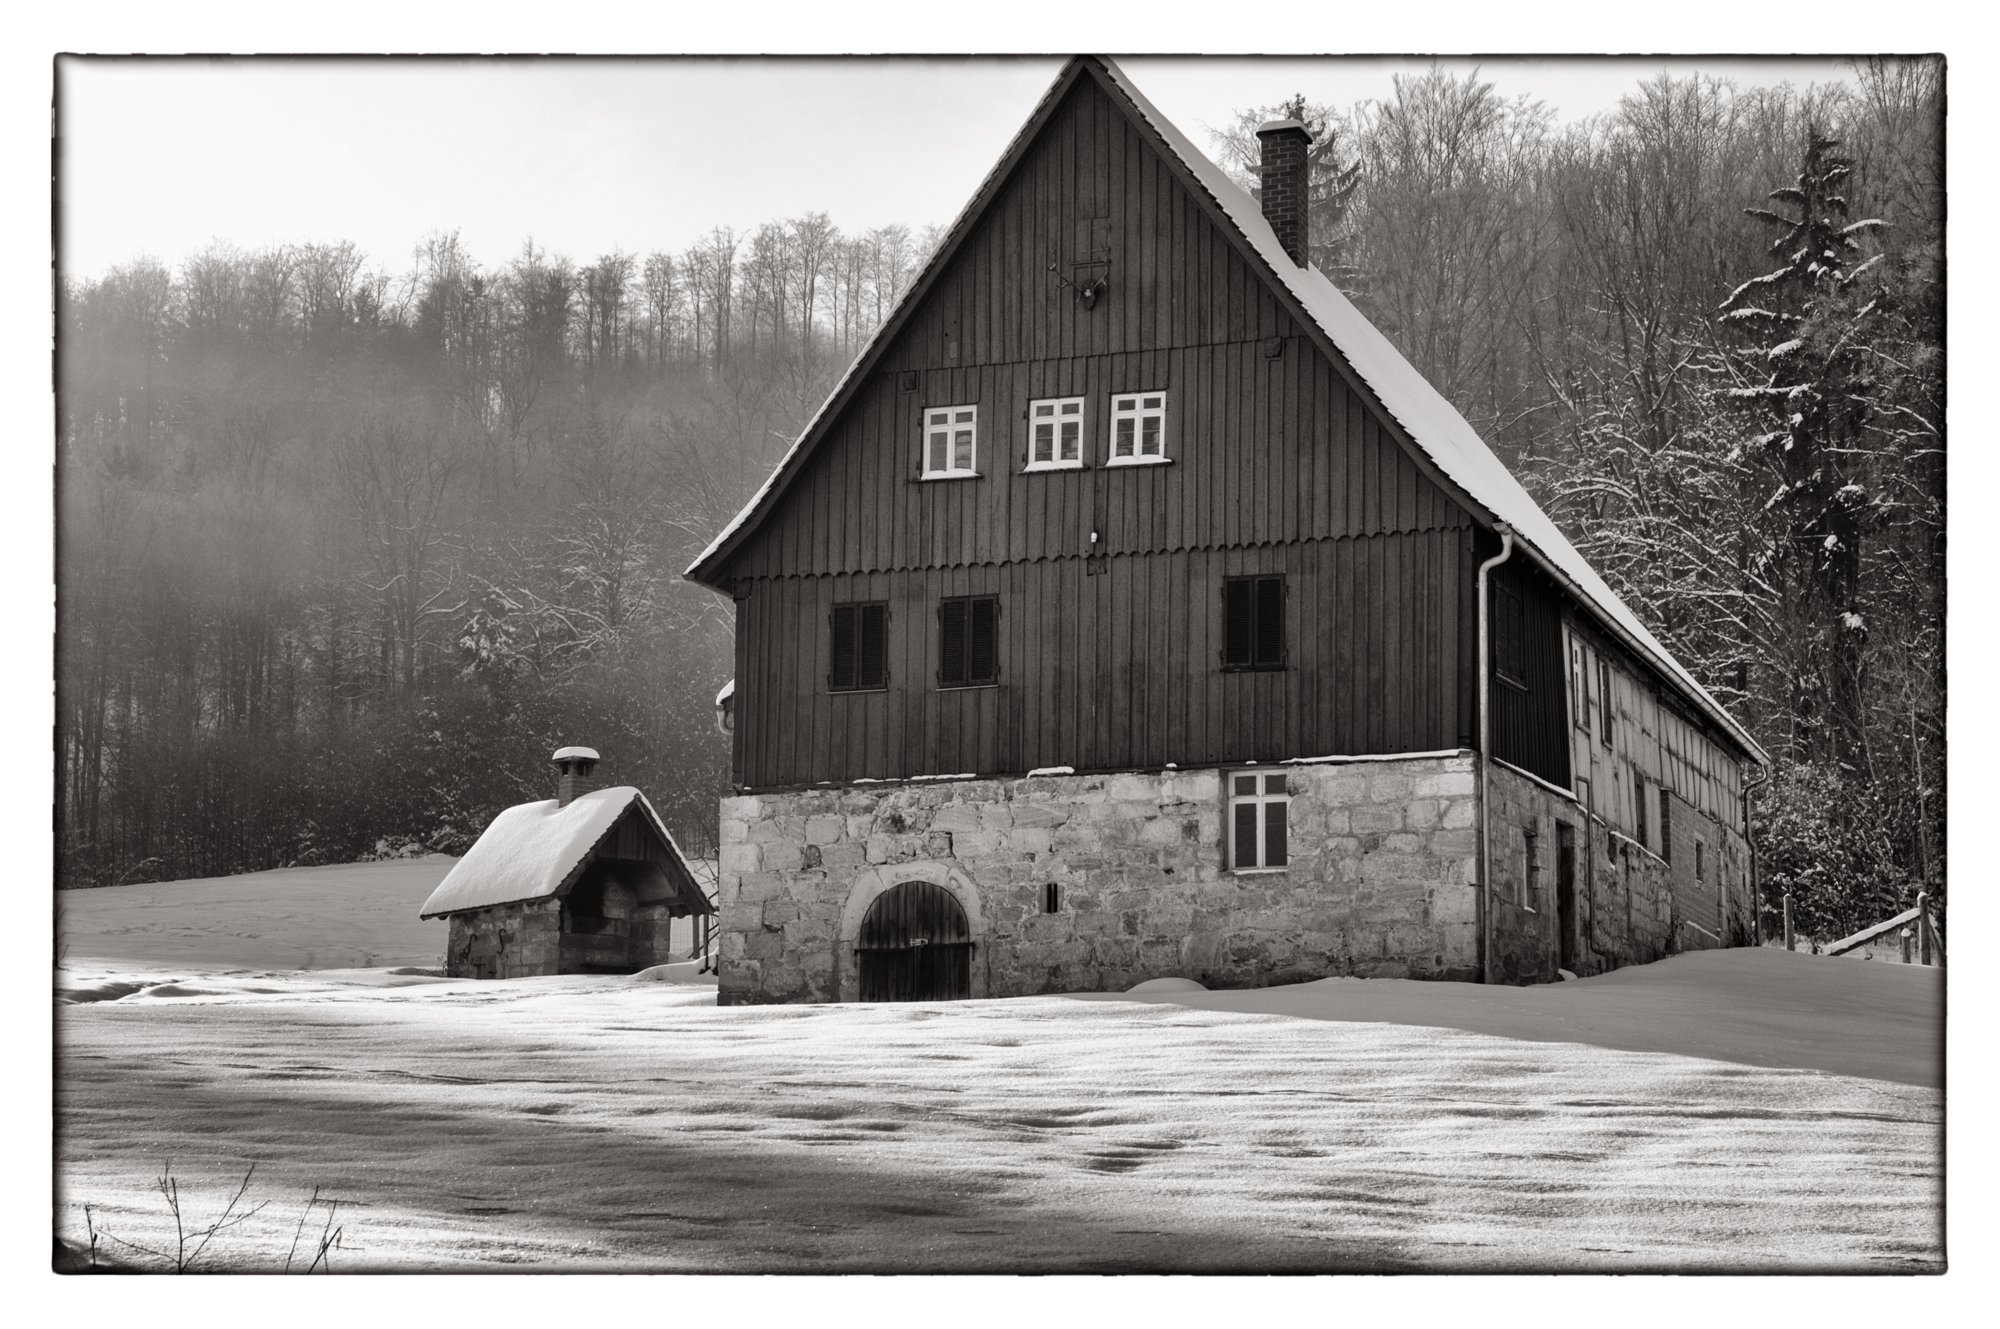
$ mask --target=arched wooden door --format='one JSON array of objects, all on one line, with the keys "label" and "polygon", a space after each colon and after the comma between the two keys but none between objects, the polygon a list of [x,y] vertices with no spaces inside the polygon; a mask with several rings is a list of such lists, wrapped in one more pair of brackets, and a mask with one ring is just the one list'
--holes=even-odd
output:
[{"label": "arched wooden door", "polygon": [[964,910],[949,890],[931,882],[911,881],[893,887],[874,900],[862,922],[856,939],[859,999],[866,1002],[952,1000],[970,997],[972,939]]}]

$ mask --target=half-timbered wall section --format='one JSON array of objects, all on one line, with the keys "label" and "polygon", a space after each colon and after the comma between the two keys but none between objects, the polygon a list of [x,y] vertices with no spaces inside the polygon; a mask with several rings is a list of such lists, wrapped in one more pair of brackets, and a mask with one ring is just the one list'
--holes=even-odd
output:
[{"label": "half-timbered wall section", "polygon": [[[1319,351],[1248,259],[1098,82],[1079,78],[781,499],[727,567],[737,595],[736,783],[752,788],[925,774],[1017,772],[1047,766],[1101,769],[1469,747],[1475,728],[1471,518],[1385,429],[1371,402]],[[1274,571],[1287,577],[1287,668],[1269,673],[1227,673],[1220,666],[1221,578]],[[965,594],[999,595],[1001,670],[995,688],[940,691],[936,681],[938,599]],[[825,662],[830,607],[860,600],[889,601],[887,690],[828,695]],[[922,480],[924,410],[976,405],[978,479]],[[1028,471],[1031,400],[1082,397],[1086,407],[1081,469]],[[1109,465],[1114,394],[1165,396],[1165,465]],[[1087,309],[1074,289],[1102,277],[1106,292]]]}]

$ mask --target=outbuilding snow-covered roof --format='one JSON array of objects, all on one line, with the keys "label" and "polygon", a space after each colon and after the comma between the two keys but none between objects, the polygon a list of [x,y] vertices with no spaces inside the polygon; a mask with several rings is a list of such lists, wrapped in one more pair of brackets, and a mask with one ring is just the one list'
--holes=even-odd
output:
[{"label": "outbuilding snow-covered roof", "polygon": [[[1591,567],[1467,421],[1351,302],[1316,268],[1296,264],[1282,247],[1256,202],[1152,104],[1114,61],[1090,57],[1182,164],[1416,446],[1445,477],[1512,531],[1531,559],[1561,582],[1603,625],[1656,668],[1756,760],[1769,760],[1751,736],[1679,663]],[[774,502],[781,478],[803,463],[805,450],[849,382],[900,321],[892,314],[761,488],[687,571],[691,577]],[[1066,67],[967,206],[932,259],[932,267],[944,262],[1022,139],[1044,114],[1070,70]],[[905,294],[905,302],[919,299],[927,284],[921,277]]]},{"label": "outbuilding snow-covered roof", "polygon": [[635,801],[677,856],[680,851],[649,802],[637,787],[617,786],[580,794],[563,807],[554,798],[505,808],[438,885],[419,912],[424,918],[519,901],[542,899],[554,894],[621,816]]}]

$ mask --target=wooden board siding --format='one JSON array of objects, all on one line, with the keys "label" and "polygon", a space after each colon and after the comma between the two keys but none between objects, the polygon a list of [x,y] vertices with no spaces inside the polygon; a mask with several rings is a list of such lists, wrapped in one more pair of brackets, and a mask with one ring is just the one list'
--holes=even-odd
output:
[{"label": "wooden board siding", "polygon": [[1499,588],[1504,585],[1520,598],[1524,677],[1517,683],[1493,671],[1489,693],[1493,708],[1494,756],[1559,786],[1570,787],[1570,753],[1564,636],[1559,592],[1542,574],[1523,564],[1509,562],[1493,570],[1489,591],[1497,607]]},{"label": "wooden board siding", "polygon": [[[1123,557],[1045,559],[998,565],[759,580],[738,603],[737,782],[755,788],[934,774],[1000,774],[1054,766],[1106,770],[1453,748],[1468,742],[1473,728],[1472,635],[1460,626],[1469,603],[1470,531],[1441,528],[1395,535]],[[1287,669],[1228,673],[1221,668],[1222,579],[1274,571],[1287,577]],[[992,687],[940,689],[937,680],[939,599],[972,593],[1000,597],[1000,682]],[[889,686],[880,692],[831,694],[825,689],[830,611],[834,603],[875,598],[889,602]]]},{"label": "wooden board siding", "polygon": [[[1087,553],[1095,529],[1100,555],[1198,548],[1463,525],[1470,520],[1391,436],[1225,234],[1096,83],[1084,78],[1070,91],[881,360],[729,571],[736,577],[940,567]],[[1169,393],[1168,466],[1107,468],[1111,394],[1144,389]],[[1087,398],[1086,470],[1026,474],[1028,401],[1061,395]],[[920,413],[927,407],[978,404],[981,479],[921,482]],[[1057,280],[1092,253],[1108,254],[1108,294],[1088,310]]]}]

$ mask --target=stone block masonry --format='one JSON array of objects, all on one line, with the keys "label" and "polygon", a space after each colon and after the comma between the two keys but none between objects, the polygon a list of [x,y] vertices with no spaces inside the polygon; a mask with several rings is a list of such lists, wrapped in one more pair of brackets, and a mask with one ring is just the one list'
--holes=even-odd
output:
[{"label": "stone block masonry", "polygon": [[[1256,768],[1288,776],[1290,863],[1283,869],[1235,874],[1226,868],[1223,772],[1216,769],[863,785],[732,797],[722,802],[718,944],[721,1004],[855,999],[854,934],[873,897],[904,880],[933,881],[953,892],[967,913],[974,936],[972,989],[974,997],[1123,989],[1148,978],[1181,976],[1215,987],[1258,986],[1348,975],[1474,980],[1478,977],[1474,757],[1461,754]],[[1044,914],[1045,886],[1058,887],[1059,909]]]}]

